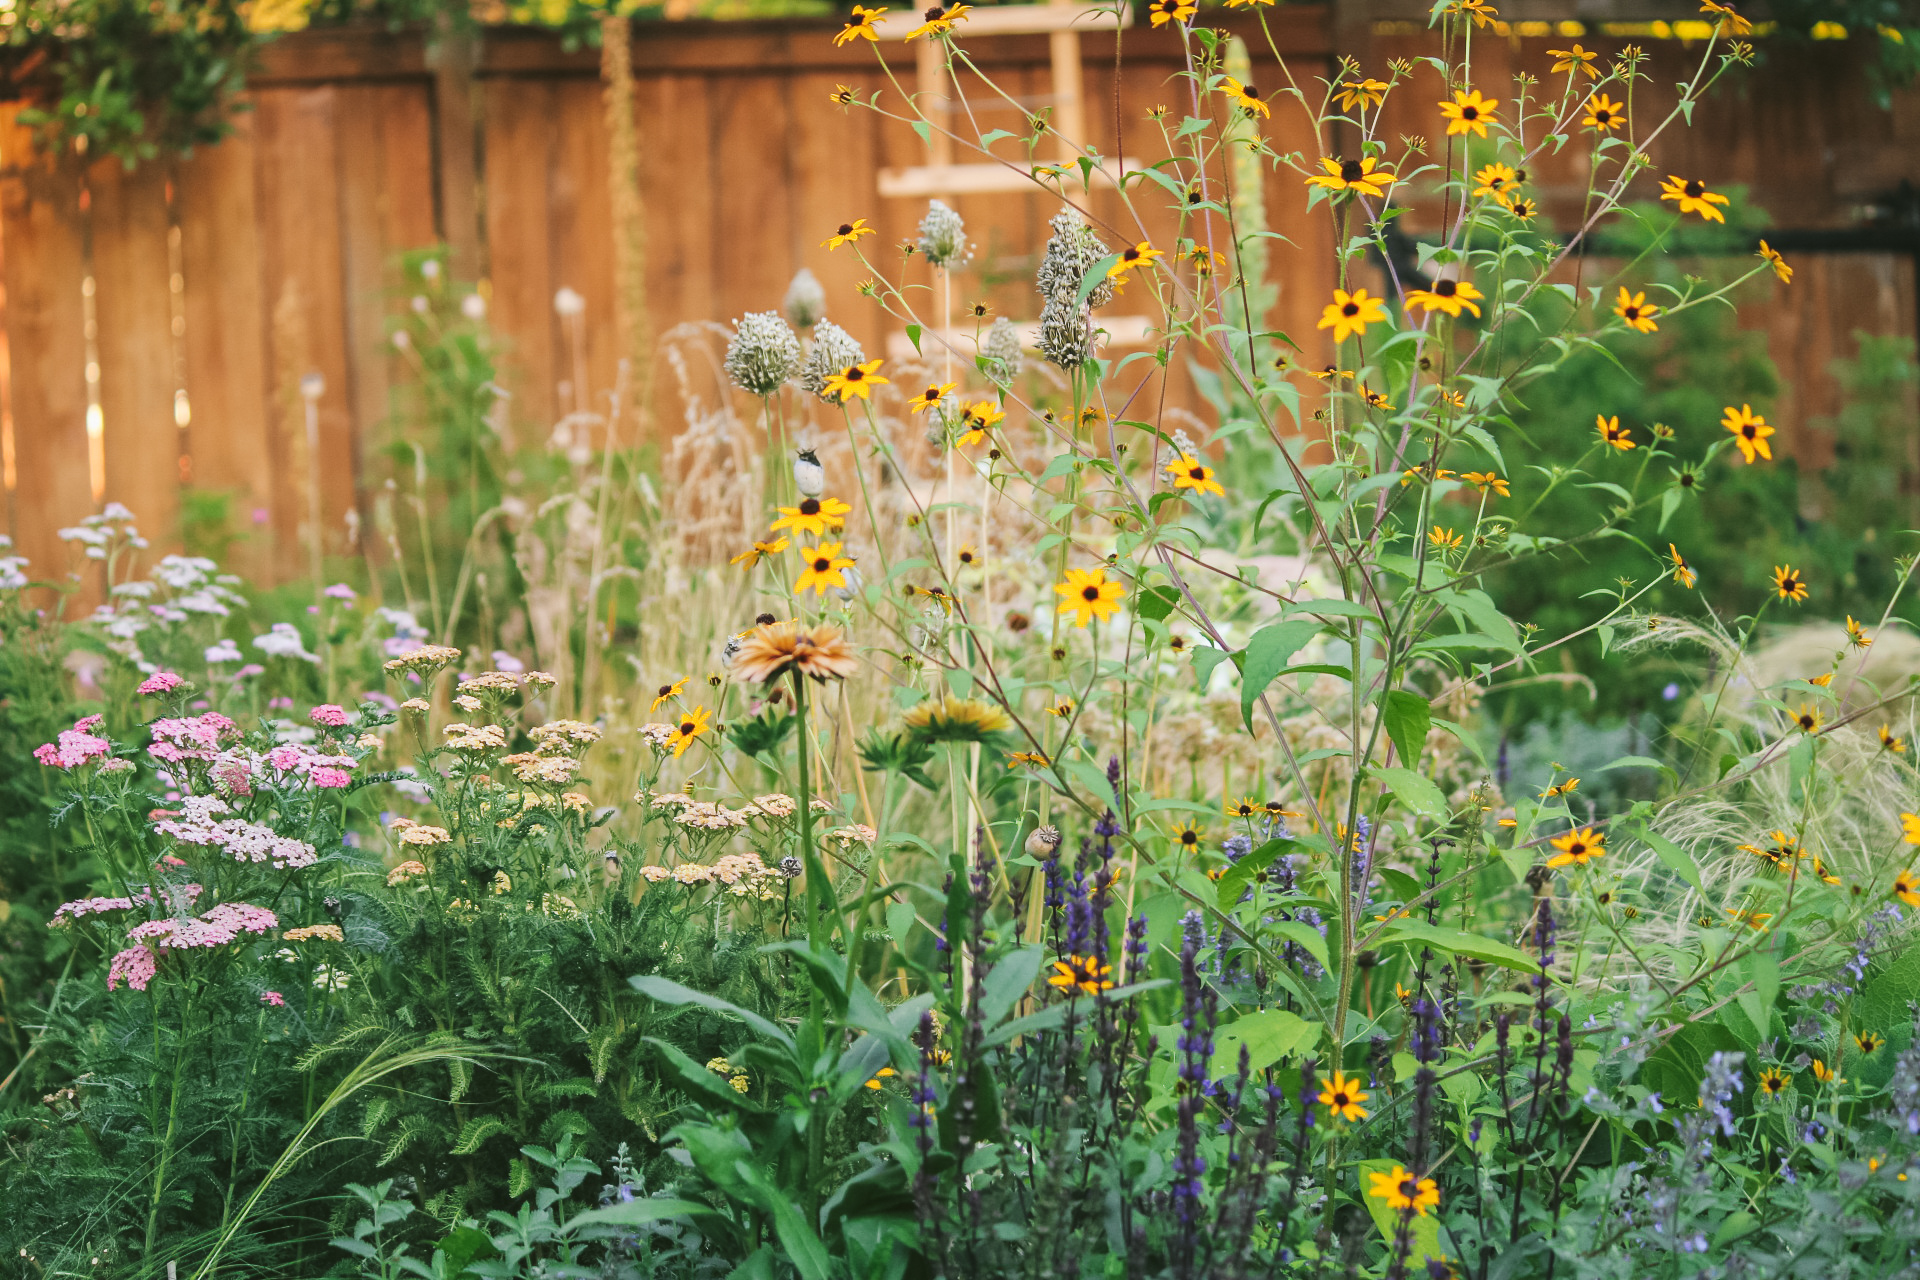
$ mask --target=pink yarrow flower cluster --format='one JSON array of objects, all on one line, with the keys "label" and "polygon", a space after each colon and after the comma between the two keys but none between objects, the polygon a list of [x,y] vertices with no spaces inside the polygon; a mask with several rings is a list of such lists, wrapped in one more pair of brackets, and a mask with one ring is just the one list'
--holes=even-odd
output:
[{"label": "pink yarrow flower cluster", "polygon": [[146,946],[134,946],[120,952],[112,958],[107,978],[107,988],[110,992],[116,990],[119,983],[124,982],[134,991],[145,991],[158,970],[154,953]]},{"label": "pink yarrow flower cluster", "polygon": [[[135,904],[133,899],[125,897],[100,897],[96,896],[62,903],[55,911],[49,927],[60,927],[87,916],[118,910],[131,910]],[[142,893],[143,900],[151,901],[150,897]]]},{"label": "pink yarrow flower cluster", "polygon": [[111,743],[106,739],[95,735],[90,731],[99,726],[102,718],[96,714],[78,720],[72,729],[60,732],[56,742],[40,745],[33,753],[36,760],[43,765],[68,770],[80,767],[90,760],[111,755]]},{"label": "pink yarrow flower cluster", "polygon": [[149,696],[157,696],[166,694],[184,683],[183,678],[173,672],[155,672],[137,687],[138,694]]},{"label": "pink yarrow flower cluster", "polygon": [[182,808],[172,816],[155,822],[155,830],[187,844],[222,848],[239,862],[270,863],[277,869],[290,870],[312,866],[317,860],[317,852],[311,844],[278,834],[270,827],[236,818],[222,818],[232,810],[223,800],[212,796],[188,796],[181,801]]},{"label": "pink yarrow flower cluster", "polygon": [[225,736],[237,733],[238,726],[230,718],[212,711],[186,718],[172,717],[156,720],[150,727],[154,740],[147,750],[155,758],[171,763],[194,760],[209,761],[216,759],[219,742]]},{"label": "pink yarrow flower cluster", "polygon": [[195,919],[171,918],[151,921],[135,926],[128,934],[129,940],[142,941],[152,939],[159,947],[172,949],[215,948],[240,940],[242,933],[260,935],[277,926],[278,916],[268,909],[244,903],[221,903]]},{"label": "pink yarrow flower cluster", "polygon": [[311,709],[310,718],[314,724],[325,727],[344,727],[349,723],[350,717],[348,712],[341,706],[334,704],[320,704]]}]

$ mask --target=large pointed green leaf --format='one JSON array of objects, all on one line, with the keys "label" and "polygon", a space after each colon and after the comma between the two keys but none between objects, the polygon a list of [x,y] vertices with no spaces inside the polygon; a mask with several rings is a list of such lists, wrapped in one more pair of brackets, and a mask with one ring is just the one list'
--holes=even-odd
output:
[{"label": "large pointed green leaf", "polygon": [[639,975],[629,979],[630,985],[643,994],[666,1004],[682,1005],[691,1004],[740,1019],[756,1030],[792,1050],[794,1043],[791,1036],[775,1023],[759,1014],[719,998],[693,989],[665,978],[652,975]]}]

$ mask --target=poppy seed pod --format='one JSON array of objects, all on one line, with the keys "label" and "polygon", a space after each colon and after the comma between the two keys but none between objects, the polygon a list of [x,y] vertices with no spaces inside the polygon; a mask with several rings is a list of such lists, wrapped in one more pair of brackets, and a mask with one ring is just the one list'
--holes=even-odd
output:
[{"label": "poppy seed pod", "polygon": [[764,398],[775,394],[798,369],[800,362],[799,341],[792,329],[778,313],[768,311],[747,314],[735,322],[735,331],[729,342],[724,361],[724,369],[736,386],[750,394]]}]

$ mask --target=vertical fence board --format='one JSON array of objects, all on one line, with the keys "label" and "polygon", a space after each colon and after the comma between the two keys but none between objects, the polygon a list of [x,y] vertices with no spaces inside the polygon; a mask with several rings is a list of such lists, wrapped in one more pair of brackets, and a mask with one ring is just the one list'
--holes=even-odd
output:
[{"label": "vertical fence board", "polygon": [[30,573],[41,580],[63,580],[70,557],[55,531],[93,511],[86,430],[84,319],[81,285],[84,269],[78,175],[68,167],[32,155],[27,130],[8,112],[0,127],[0,233],[7,241],[5,264],[18,504],[14,535],[18,552],[31,560]]},{"label": "vertical fence board", "polygon": [[554,124],[552,93],[547,82],[503,78],[486,81],[485,142],[486,229],[495,325],[508,343],[506,384],[514,394],[514,417],[543,439],[555,418],[554,284],[550,277],[548,176]]},{"label": "vertical fence board", "polygon": [[181,442],[174,414],[175,373],[169,270],[166,170],[147,164],[129,174],[117,159],[95,164],[90,171],[92,248],[105,462],[105,500],[120,502],[134,512],[156,555],[177,549]]},{"label": "vertical fence board", "polygon": [[238,116],[234,134],[217,146],[200,148],[178,167],[177,217],[181,228],[185,373],[191,416],[188,432],[194,486],[229,496],[229,532],[237,537],[224,559],[247,576],[269,578],[273,561],[272,517],[275,461],[266,341],[271,312],[262,300],[255,176],[254,115]]},{"label": "vertical fence board", "polygon": [[548,177],[550,221],[548,252],[554,286],[571,288],[585,300],[585,310],[576,322],[555,316],[556,379],[570,384],[573,394],[565,407],[605,417],[620,355],[616,315],[616,277],[612,265],[613,240],[611,198],[608,182],[609,149],[601,87],[597,80],[569,80],[554,87],[558,134]]}]

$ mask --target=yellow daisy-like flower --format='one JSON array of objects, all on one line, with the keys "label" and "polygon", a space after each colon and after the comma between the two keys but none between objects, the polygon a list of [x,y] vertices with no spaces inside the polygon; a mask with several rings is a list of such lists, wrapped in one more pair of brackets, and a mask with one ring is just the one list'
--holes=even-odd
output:
[{"label": "yellow daisy-like flower", "polygon": [[667,739],[667,745],[671,746],[673,757],[680,757],[694,741],[709,731],[710,712],[702,705],[683,715],[673,726],[672,732]]},{"label": "yellow daisy-like flower", "polygon": [[1727,914],[1732,922],[1743,924],[1756,931],[1761,930],[1772,917],[1771,913],[1766,913],[1750,910],[1728,909]]},{"label": "yellow daisy-like flower", "polygon": [[877,385],[889,383],[889,379],[877,375],[877,371],[883,363],[883,359],[875,359],[864,363],[850,366],[842,372],[830,375],[825,382],[824,389],[826,393],[836,395],[842,404],[855,397],[870,401],[871,390]]},{"label": "yellow daisy-like flower", "polygon": [[822,543],[816,548],[801,548],[800,553],[803,571],[795,583],[794,594],[798,596],[811,589],[820,597],[831,587],[845,588],[847,584],[843,571],[856,563],[853,559],[841,556],[842,543]]},{"label": "yellow daisy-like flower", "polygon": [[1700,180],[1689,180],[1670,175],[1663,185],[1660,200],[1676,202],[1681,213],[1696,213],[1706,220],[1724,223],[1726,218],[1716,206],[1730,203],[1727,197],[1708,191]]},{"label": "yellow daisy-like flower", "polygon": [[1115,263],[1109,267],[1107,274],[1108,278],[1117,277],[1134,268],[1162,255],[1161,251],[1153,249],[1148,242],[1143,241],[1121,251]]},{"label": "yellow daisy-like flower", "polygon": [[1546,867],[1553,868],[1574,865],[1584,865],[1594,858],[1605,855],[1605,834],[1589,828],[1569,829],[1564,835],[1551,839],[1550,844],[1560,852],[1546,862]]},{"label": "yellow daisy-like flower", "polygon": [[1754,414],[1749,404],[1742,404],[1737,410],[1730,406],[1725,408],[1722,421],[1723,427],[1735,436],[1736,444],[1748,464],[1752,464],[1756,457],[1772,460],[1771,447],[1766,438],[1776,433],[1775,429],[1766,423],[1763,416]]},{"label": "yellow daisy-like flower", "polygon": [[1885,1038],[1876,1032],[1870,1031],[1863,1031],[1855,1034],[1853,1038],[1859,1052],[1866,1056],[1871,1056],[1886,1044]]},{"label": "yellow daisy-like flower", "polygon": [[1428,1209],[1438,1206],[1440,1198],[1436,1181],[1430,1177],[1417,1179],[1397,1164],[1391,1172],[1369,1172],[1368,1176],[1372,1184],[1368,1192],[1369,1197],[1383,1199],[1390,1210],[1399,1211],[1412,1210],[1416,1215],[1424,1217]]},{"label": "yellow daisy-like flower", "polygon": [[1610,133],[1626,123],[1625,104],[1611,100],[1606,93],[1596,93],[1588,101],[1585,109],[1586,113],[1582,122],[1586,128],[1602,133]]},{"label": "yellow daisy-like flower", "polygon": [[930,385],[922,392],[909,400],[908,407],[910,412],[916,414],[926,411],[941,403],[944,398],[955,389],[957,383],[949,383]]},{"label": "yellow daisy-like flower", "polygon": [[1871,647],[1873,640],[1866,635],[1861,624],[1849,615],[1846,618],[1846,642],[1849,647],[1864,649]]},{"label": "yellow daisy-like flower", "polygon": [[1779,598],[1794,603],[1804,602],[1810,594],[1804,576],[1790,566],[1776,566],[1773,570],[1775,588]]},{"label": "yellow daisy-like flower", "polygon": [[897,1072],[890,1065],[879,1069],[874,1075],[864,1082],[864,1087],[870,1090],[878,1091],[883,1088],[884,1080],[896,1076]]},{"label": "yellow daisy-like flower", "polygon": [[1232,8],[1238,8],[1245,7],[1252,4],[1258,4],[1272,6],[1276,0],[1227,0],[1227,7]]},{"label": "yellow daisy-like flower", "polygon": [[1492,472],[1466,472],[1461,474],[1461,479],[1483,493],[1490,491],[1502,497],[1510,497],[1509,481]]},{"label": "yellow daisy-like flower", "polygon": [[1412,290],[1405,295],[1405,304],[1409,309],[1417,305],[1427,312],[1438,310],[1458,319],[1464,309],[1477,318],[1482,314],[1476,302],[1484,296],[1467,280],[1441,279],[1433,283],[1429,288]]},{"label": "yellow daisy-like flower", "polygon": [[1451,529],[1436,525],[1431,527],[1427,536],[1429,544],[1437,550],[1445,551],[1459,548],[1463,542],[1463,536]]},{"label": "yellow daisy-like flower", "polygon": [[1375,391],[1363,383],[1360,389],[1361,396],[1368,407],[1380,411],[1392,411],[1395,407],[1384,393]]},{"label": "yellow daisy-like flower", "polygon": [[1366,156],[1355,161],[1338,158],[1323,158],[1320,162],[1324,172],[1305,179],[1306,184],[1323,187],[1331,191],[1351,191],[1378,198],[1384,196],[1386,189],[1396,180],[1394,173],[1379,167],[1379,161],[1374,156]]},{"label": "yellow daisy-like flower", "polygon": [[1318,1101],[1329,1110],[1330,1117],[1344,1120],[1350,1123],[1366,1118],[1369,1113],[1362,1105],[1370,1096],[1359,1087],[1359,1081],[1344,1076],[1337,1068],[1330,1081],[1326,1083],[1318,1097]]},{"label": "yellow daisy-like flower", "polygon": [[1791,283],[1793,268],[1784,262],[1784,258],[1763,239],[1760,243],[1757,255],[1770,265],[1779,280],[1783,283]]},{"label": "yellow daisy-like flower", "polygon": [[1906,844],[1920,846],[1920,815],[1904,812],[1899,815],[1902,827],[1902,839]]},{"label": "yellow daisy-like flower", "polygon": [[1716,33],[1729,33],[1735,35],[1746,35],[1752,32],[1752,23],[1736,11],[1731,5],[1711,0],[1703,0],[1700,12],[1716,16]]},{"label": "yellow daisy-like flower", "polygon": [[924,12],[924,23],[905,38],[909,41],[922,37],[950,33],[955,23],[964,19],[972,6],[964,4],[943,7],[937,5]]},{"label": "yellow daisy-like flower", "polygon": [[[844,244],[852,244],[862,236],[877,234],[877,229],[867,225],[867,219],[862,217],[845,224],[841,224],[834,235],[822,243],[823,247],[835,249]],[[855,13],[862,12],[857,7]]]},{"label": "yellow daisy-like flower", "polygon": [[1354,290],[1351,294],[1337,288],[1334,292],[1334,301],[1326,306],[1316,327],[1323,329],[1333,328],[1336,344],[1351,336],[1363,335],[1370,324],[1386,322],[1385,299],[1370,297],[1365,289]]},{"label": "yellow daisy-like flower", "polygon": [[1488,124],[1495,121],[1499,99],[1484,98],[1477,89],[1455,90],[1453,101],[1437,104],[1448,121],[1446,132],[1449,136],[1473,133],[1482,138],[1487,137]]},{"label": "yellow daisy-like flower", "polygon": [[1362,111],[1369,106],[1378,106],[1384,99],[1391,86],[1387,83],[1368,77],[1356,82],[1341,82],[1334,97],[1342,111],[1353,111],[1357,105]]},{"label": "yellow daisy-like flower", "polygon": [[1262,805],[1250,797],[1244,797],[1240,800],[1226,805],[1224,809],[1224,815],[1230,818],[1250,819],[1261,815],[1264,811]]},{"label": "yellow daisy-like flower", "polygon": [[1693,589],[1697,582],[1697,573],[1689,563],[1685,561],[1675,544],[1669,543],[1669,554],[1674,580],[1686,589]]},{"label": "yellow daisy-like flower", "polygon": [[1818,734],[1823,724],[1823,713],[1817,708],[1809,704],[1803,704],[1794,715],[1793,722],[1798,731],[1812,735]]},{"label": "yellow daisy-like flower", "polygon": [[961,419],[962,433],[956,441],[956,447],[969,447],[987,440],[988,431],[1005,419],[1005,413],[993,401],[978,401],[967,407]]},{"label": "yellow daisy-like flower", "polygon": [[1224,79],[1219,91],[1228,95],[1243,112],[1250,117],[1256,115],[1271,118],[1270,106],[1260,98],[1257,89],[1250,84],[1244,84],[1235,78],[1227,75]]},{"label": "yellow daisy-like flower", "polygon": [[1539,799],[1544,800],[1560,797],[1570,794],[1577,789],[1580,779],[1576,777],[1571,777],[1549,787],[1539,794]]},{"label": "yellow daisy-like flower", "polygon": [[1598,78],[1598,72],[1594,65],[1597,56],[1595,52],[1585,50],[1580,44],[1576,43],[1570,50],[1547,50],[1548,54],[1557,60],[1551,68],[1553,75],[1565,72],[1581,72],[1592,78]]},{"label": "yellow daisy-like flower", "polygon": [[845,517],[852,509],[849,504],[831,497],[803,499],[797,507],[777,507],[781,517],[770,528],[774,532],[789,528],[797,536],[821,537],[829,531],[845,526]]},{"label": "yellow daisy-like flower", "polygon": [[[1896,874],[1893,883],[1891,892],[1904,903],[1911,906],[1920,906],[1920,883],[1911,872],[1903,871]],[[1908,815],[1903,815],[1903,819]]]},{"label": "yellow daisy-like flower", "polygon": [[1197,13],[1197,0],[1151,0],[1149,7],[1151,25],[1156,28],[1171,22],[1179,22],[1184,23],[1191,20]]},{"label": "yellow daisy-like flower", "polygon": [[1532,199],[1505,197],[1501,202],[1516,220],[1525,223],[1537,216],[1539,209],[1538,203]]},{"label": "yellow daisy-like flower", "polygon": [[885,7],[867,8],[855,4],[852,11],[852,18],[842,30],[832,39],[835,46],[842,46],[856,39],[863,39],[877,44],[879,38],[874,23],[877,18],[888,11]]},{"label": "yellow daisy-like flower", "polygon": [[1768,1067],[1760,1072],[1757,1079],[1757,1086],[1762,1096],[1775,1097],[1785,1092],[1790,1084],[1789,1077],[1777,1068]]},{"label": "yellow daisy-like flower", "polygon": [[784,551],[788,545],[787,538],[780,538],[770,542],[756,540],[750,549],[732,558],[728,563],[742,565],[744,570],[751,570],[765,556],[777,554]]},{"label": "yellow daisy-like flower", "polygon": [[[1815,1058],[1810,1062],[1810,1070],[1816,1080],[1822,1083],[1840,1083],[1841,1079],[1836,1068],[1828,1066],[1823,1060]],[[1762,916],[1762,920],[1769,918]]]},{"label": "yellow daisy-like flower", "polygon": [[1214,471],[1195,458],[1184,454],[1166,463],[1164,468],[1171,478],[1175,489],[1190,489],[1202,494],[1211,493],[1224,497],[1224,489],[1214,477]]},{"label": "yellow daisy-like flower", "polygon": [[650,713],[657,711],[662,705],[678,696],[684,688],[689,678],[683,677],[677,681],[667,685],[660,686],[649,708]]},{"label": "yellow daisy-like flower", "polygon": [[1883,724],[1879,731],[1879,738],[1882,748],[1896,754],[1905,754],[1906,744],[1903,738],[1893,734],[1889,725]]},{"label": "yellow daisy-like flower", "polygon": [[841,84],[837,84],[829,96],[830,102],[844,108],[856,101],[857,90],[852,87]]},{"label": "yellow daisy-like flower", "polygon": [[1094,994],[1115,987],[1111,977],[1111,965],[1100,962],[1096,957],[1083,955],[1067,955],[1053,961],[1053,972],[1048,977],[1048,985],[1071,994]]},{"label": "yellow daisy-like flower", "polygon": [[1045,713],[1060,719],[1069,718],[1073,713],[1075,705],[1072,700],[1062,698],[1052,705],[1044,709]]},{"label": "yellow daisy-like flower", "polygon": [[1476,197],[1497,196],[1515,184],[1518,179],[1517,171],[1504,163],[1494,162],[1485,166],[1473,176],[1477,185],[1471,193]]},{"label": "yellow daisy-like flower", "polygon": [[1602,441],[1606,444],[1620,451],[1628,451],[1638,446],[1630,435],[1630,428],[1620,427],[1617,415],[1610,417],[1603,415],[1596,415],[1596,427]]},{"label": "yellow daisy-like flower", "polygon": [[1108,580],[1103,567],[1090,570],[1068,569],[1065,582],[1054,585],[1054,591],[1064,598],[1056,610],[1061,614],[1073,613],[1075,628],[1084,628],[1093,620],[1105,621],[1116,612],[1127,590],[1122,582]]},{"label": "yellow daisy-like flower", "polygon": [[959,565],[964,568],[970,568],[980,563],[982,558],[973,544],[969,543],[962,543],[956,551],[955,557]]},{"label": "yellow daisy-like flower", "polygon": [[1623,319],[1630,328],[1642,333],[1656,332],[1658,327],[1652,317],[1659,313],[1660,307],[1645,302],[1645,292],[1631,293],[1622,285],[1613,309],[1616,315]]},{"label": "yellow daisy-like flower", "polygon": [[1010,769],[1025,765],[1043,769],[1050,767],[1052,762],[1044,753],[1032,752],[1014,752],[1010,757],[1006,767]]}]

